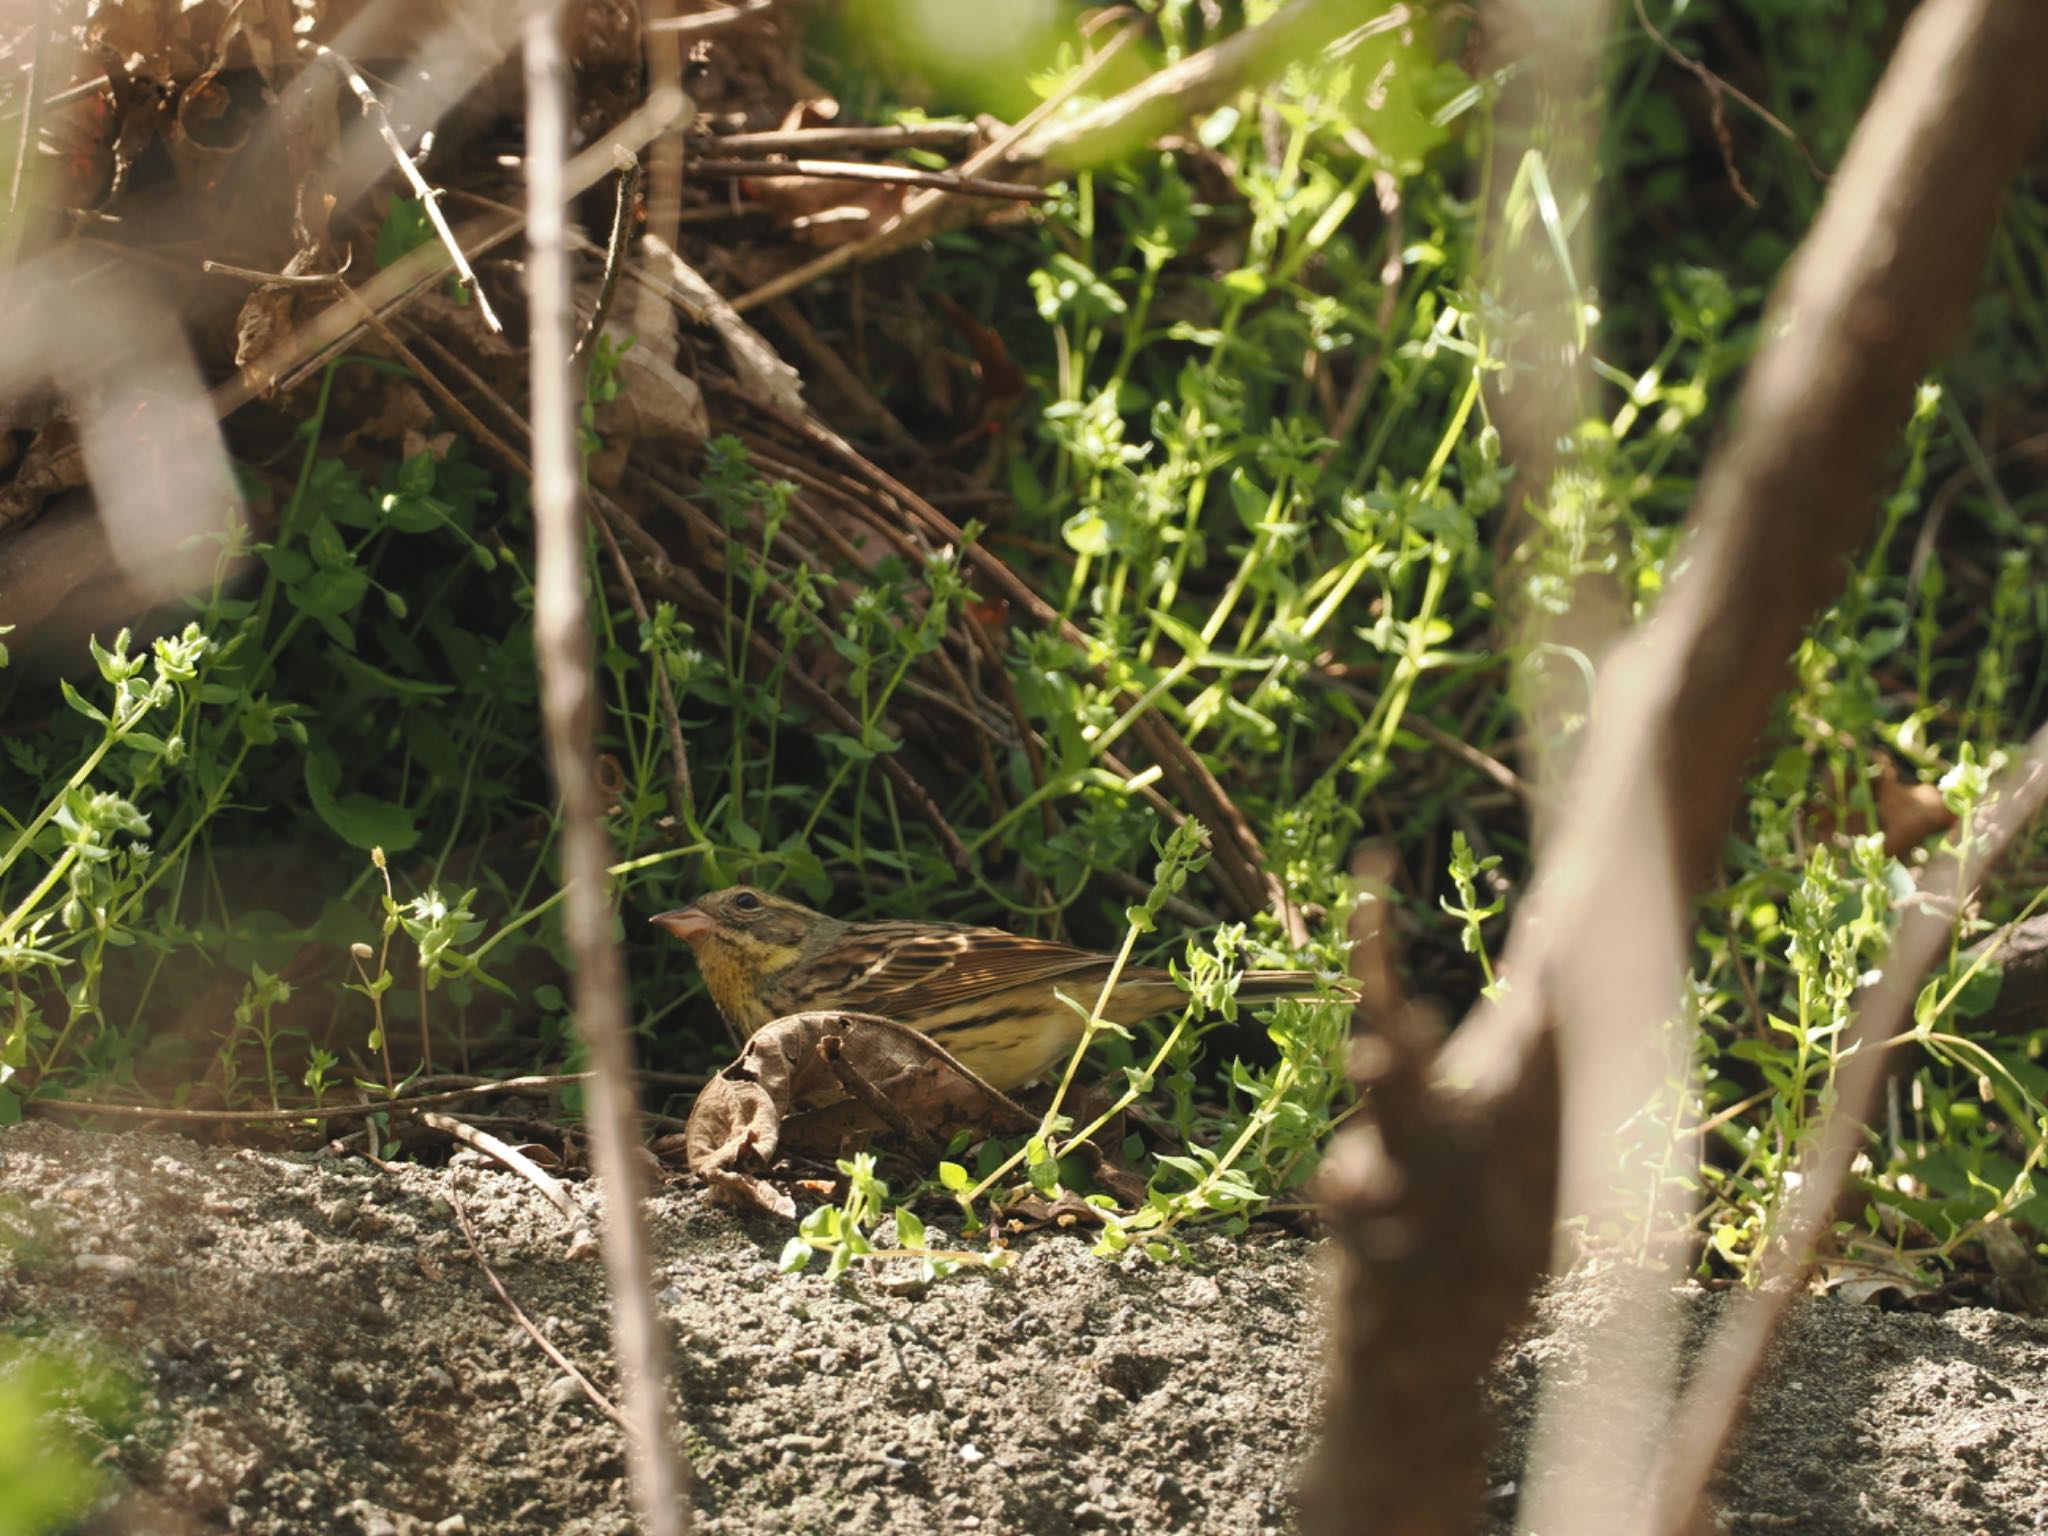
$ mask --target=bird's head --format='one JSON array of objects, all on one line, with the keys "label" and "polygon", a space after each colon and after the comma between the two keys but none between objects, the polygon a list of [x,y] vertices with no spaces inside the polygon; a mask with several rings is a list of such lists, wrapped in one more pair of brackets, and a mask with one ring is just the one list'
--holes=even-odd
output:
[{"label": "bird's head", "polygon": [[718,1006],[738,1022],[753,1024],[751,1002],[762,984],[804,956],[808,942],[833,920],[793,902],[744,885],[706,894],[688,906],[654,916],[651,923],[689,944]]}]

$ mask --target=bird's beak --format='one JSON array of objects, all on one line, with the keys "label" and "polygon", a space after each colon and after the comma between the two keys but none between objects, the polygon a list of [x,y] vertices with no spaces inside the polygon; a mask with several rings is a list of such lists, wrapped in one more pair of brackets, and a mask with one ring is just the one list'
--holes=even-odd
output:
[{"label": "bird's beak", "polygon": [[705,935],[711,931],[714,925],[712,919],[695,905],[656,915],[650,919],[652,923],[693,946]]}]

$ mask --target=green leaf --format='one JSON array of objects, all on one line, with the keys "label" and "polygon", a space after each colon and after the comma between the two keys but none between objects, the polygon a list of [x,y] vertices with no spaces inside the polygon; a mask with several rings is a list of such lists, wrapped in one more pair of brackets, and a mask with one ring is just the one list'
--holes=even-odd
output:
[{"label": "green leaf", "polygon": [[969,1188],[972,1182],[968,1170],[961,1164],[950,1161],[941,1161],[938,1167],[939,1180],[943,1188],[950,1192],[957,1193],[963,1192]]},{"label": "green leaf", "polygon": [[327,659],[339,670],[369,685],[380,694],[403,701],[418,702],[450,695],[457,691],[454,686],[401,677],[364,661],[350,652],[339,647],[328,650]]},{"label": "green leaf", "polygon": [[1272,499],[1270,493],[1253,482],[1240,466],[1232,471],[1228,484],[1231,501],[1241,523],[1247,531],[1256,531],[1263,525],[1272,509]]},{"label": "green leaf", "polygon": [[106,716],[83,697],[69,681],[60,679],[60,688],[65,701],[72,709],[104,727],[109,723]]},{"label": "green leaf", "polygon": [[394,197],[390,203],[386,217],[378,230],[374,248],[374,259],[380,269],[390,266],[412,250],[433,238],[433,230],[423,205],[418,199]]},{"label": "green leaf", "polygon": [[346,542],[332,522],[323,515],[315,519],[307,532],[306,541],[307,552],[318,567],[329,569],[341,569],[352,565],[353,561]]},{"label": "green leaf", "polygon": [[359,604],[369,585],[368,575],[352,567],[340,569],[329,568],[316,571],[305,580],[289,588],[287,594],[294,607],[316,619],[340,616],[351,611]]},{"label": "green leaf", "polygon": [[436,486],[436,461],[431,453],[423,451],[404,461],[396,477],[396,489],[402,496],[415,497],[429,495]]},{"label": "green leaf", "polygon": [[305,779],[310,803],[322,822],[348,845],[365,850],[380,846],[388,852],[402,852],[418,844],[420,833],[414,814],[406,808],[362,793],[336,794],[340,773],[338,762],[330,751],[309,752],[305,761]]},{"label": "green leaf", "polygon": [[821,732],[813,739],[855,762],[870,761],[877,755],[855,738],[842,733],[830,732]]}]

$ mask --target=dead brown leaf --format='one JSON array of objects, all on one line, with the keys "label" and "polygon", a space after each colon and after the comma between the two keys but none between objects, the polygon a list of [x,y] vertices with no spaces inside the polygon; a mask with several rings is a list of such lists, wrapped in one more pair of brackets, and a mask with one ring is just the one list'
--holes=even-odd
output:
[{"label": "dead brown leaf", "polygon": [[1901,780],[1895,763],[1888,757],[1883,760],[1875,792],[1877,819],[1884,834],[1886,854],[1896,856],[1954,826],[1956,819],[1936,785],[1920,783],[1908,784]]},{"label": "dead brown leaf", "polygon": [[[1881,755],[1872,787],[1876,824],[1883,833],[1885,853],[1895,858],[1956,824],[1936,785],[1904,782],[1892,757]],[[1823,807],[1811,813],[1810,824],[1816,837],[1860,836],[1870,831],[1870,818],[1857,811],[1837,821],[1829,808]]]},{"label": "dead brown leaf", "polygon": [[86,484],[88,478],[84,453],[74,420],[62,416],[45,424],[31,441],[10,481],[0,488],[0,530],[35,518],[49,499]]},{"label": "dead brown leaf", "polygon": [[1036,1119],[976,1076],[925,1035],[887,1018],[835,1011],[800,1014],[774,1021],[753,1034],[739,1060],[709,1083],[692,1109],[685,1141],[689,1165],[722,1201],[795,1217],[791,1195],[766,1177],[781,1153],[834,1155],[882,1130],[931,1147],[963,1129],[985,1133],[1019,1133],[1036,1127]]}]

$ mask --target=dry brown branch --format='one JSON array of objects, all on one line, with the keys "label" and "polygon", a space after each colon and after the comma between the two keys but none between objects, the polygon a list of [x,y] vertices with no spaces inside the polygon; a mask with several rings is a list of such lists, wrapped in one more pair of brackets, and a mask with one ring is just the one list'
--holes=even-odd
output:
[{"label": "dry brown branch", "polygon": [[1735,161],[1733,142],[1726,122],[1725,99],[1733,99],[1795,147],[1819,180],[1826,181],[1826,174],[1796,133],[1763,105],[1699,61],[1682,52],[1650,19],[1642,0],[1632,0],[1638,23],[1670,60],[1696,78],[1709,95],[1711,116],[1717,141],[1732,188],[1746,205],[1753,208],[1759,206],[1744,184]]},{"label": "dry brown branch", "polygon": [[690,1524],[686,1477],[672,1439],[667,1342],[653,1297],[652,1268],[642,1206],[641,1150],[623,964],[614,936],[608,867],[611,852],[595,750],[597,705],[593,650],[584,595],[575,404],[569,364],[572,340],[567,214],[568,72],[554,0],[526,0],[522,27],[527,120],[529,352],[536,536],[535,641],[549,759],[560,798],[564,931],[572,957],[575,1022],[595,1074],[590,1101],[593,1161],[604,1193],[603,1249],[611,1296],[612,1333],[629,1424],[626,1455],[633,1497],[643,1529],[653,1536],[682,1536]]},{"label": "dry brown branch", "polygon": [[[365,321],[449,411],[454,420],[522,479],[531,479],[531,469],[524,455],[480,419],[466,402],[431,370],[365,305]],[[670,800],[672,813],[685,820],[694,806],[694,790],[673,685],[664,664],[654,667],[655,688],[671,762]],[[652,617],[634,570],[618,541],[614,526],[624,521],[639,538],[647,537],[637,524],[603,498],[593,495],[593,521],[637,622],[645,627]],[[522,433],[531,433],[530,424],[473,369],[429,336],[423,339],[444,365],[457,372],[477,398],[491,403],[501,417],[516,424]]]},{"label": "dry brown branch", "polygon": [[373,1114],[405,1114],[433,1105],[455,1103],[480,1096],[537,1091],[591,1080],[591,1073],[530,1076],[497,1080],[482,1079],[448,1090],[343,1104],[332,1104],[273,1110],[198,1109],[66,1099],[39,1096],[28,1102],[32,1111],[106,1116],[125,1119],[191,1123],[238,1124],[288,1123],[367,1116]]},{"label": "dry brown branch", "polygon": [[518,1325],[566,1375],[576,1382],[588,1400],[625,1433],[630,1451],[636,1437],[632,1426],[611,1401],[542,1331],[518,1304],[483,1254],[478,1236],[458,1188],[451,1182],[449,1186],[450,1201],[472,1256],[494,1293],[511,1314]]},{"label": "dry brown branch", "polygon": [[622,152],[615,189],[614,221],[605,251],[599,292],[590,317],[578,339],[570,360],[571,372],[579,374],[607,321],[615,300],[619,278],[626,260],[636,201],[642,177],[638,161]]},{"label": "dry brown branch", "polygon": [[[335,305],[317,314],[295,330],[275,352],[213,388],[208,400],[217,417],[224,417],[258,397],[257,376],[275,378],[287,390],[344,347],[364,328],[359,313],[352,305]],[[679,91],[655,89],[642,106],[607,135],[578,154],[568,167],[564,177],[570,196],[578,195],[615,170],[618,149],[637,150],[687,113],[688,103]],[[387,317],[453,270],[446,251],[435,242],[418,247],[364,282],[358,293],[376,312]],[[456,238],[462,249],[479,256],[518,236],[525,228],[524,215],[495,213],[467,222]]]},{"label": "dry brown branch", "polygon": [[[647,152],[646,231],[672,248],[677,243],[682,217],[682,197],[687,146],[683,127],[681,122],[666,127],[653,141]],[[685,42],[669,24],[675,19],[677,0],[648,0],[643,9],[642,44],[649,87],[682,94]],[[645,320],[633,327],[639,332],[651,329]],[[694,120],[693,105],[682,114],[686,120]]]},{"label": "dry brown branch", "polygon": [[597,1238],[582,1208],[564,1186],[523,1153],[489,1132],[451,1116],[429,1111],[419,1115],[421,1122],[458,1140],[525,1179],[561,1213],[570,1226],[569,1258],[582,1258],[597,1250]]},{"label": "dry brown branch", "polygon": [[340,269],[332,273],[273,273],[234,265],[209,259],[202,260],[201,269],[205,274],[224,276],[261,285],[320,289],[333,287],[344,279],[352,264],[353,251],[349,251]]},{"label": "dry brown branch", "polygon": [[325,45],[315,44],[312,50],[315,57],[332,65],[343,77],[360,104],[362,112],[384,142],[403,177],[412,188],[447,253],[463,287],[475,298],[481,316],[494,333],[503,334],[504,328],[440,208],[439,194],[427,183],[391,125],[383,106],[348,58]]},{"label": "dry brown branch", "polygon": [[1783,1230],[1767,1252],[1758,1286],[1746,1294],[1718,1328],[1665,1438],[1665,1450],[1653,1484],[1656,1508],[1648,1529],[1662,1536],[1678,1536],[1697,1527],[1710,1478],[1740,1425],[1750,1387],[1828,1226],[1889,1068],[1885,1046],[1911,1033],[1913,1006],[1923,978],[1948,944],[1957,916],[1967,909],[1982,876],[2048,801],[2048,729],[2043,729],[1981,807],[1974,839],[1956,855],[1945,856],[1918,881],[1878,983],[1867,994],[1840,1043],[1845,1063],[1836,1078],[1836,1101],[1817,1153],[1808,1160]]},{"label": "dry brown branch", "polygon": [[883,403],[833,346],[820,337],[793,300],[782,299],[773,302],[769,310],[776,324],[796,346],[832,389],[842,396],[853,411],[891,445],[913,454],[924,454],[925,447]]},{"label": "dry brown branch", "polygon": [[[1919,381],[1963,322],[2005,184],[2048,115],[2048,11],[2028,0],[1930,0],[1916,12],[1819,218],[1772,308],[1762,352],[1739,400],[1736,431],[1708,468],[1689,524],[1692,557],[1657,616],[1603,673],[1591,731],[1557,839],[1506,956],[1514,990],[1503,1005],[1483,1009],[1426,1065],[1413,1044],[1376,1034],[1359,1075],[1381,1086],[1332,1151],[1326,1190],[1341,1255],[1335,1379],[1308,1529],[1351,1530],[1357,1509],[1382,1511],[1380,1530],[1419,1533],[1469,1530],[1476,1510],[1482,1433],[1472,1384],[1523,1307],[1549,1247],[1559,1128],[1557,1057],[1561,1029],[1571,1051],[1633,1050],[1633,1040],[1580,1038],[1571,1016],[1618,961],[1607,938],[1617,892],[1641,891],[1640,863],[1668,856],[1673,901],[1712,870],[1741,779],[1801,628],[1839,590],[1845,556],[1873,526],[1876,483]],[[1621,846],[1608,833],[1631,783],[1661,829],[1661,849]],[[1685,1448],[1711,1466],[1718,1443]]]},{"label": "dry brown branch", "polygon": [[644,243],[655,279],[663,282],[663,292],[696,322],[709,325],[718,335],[739,376],[790,413],[804,412],[801,377],[710,283],[671,249],[650,236]]},{"label": "dry brown branch", "polygon": [[[837,271],[878,258],[922,240],[934,232],[950,204],[943,193],[926,191],[908,196],[901,209],[872,234],[855,243],[838,247],[757,287],[732,302],[733,309],[741,314]],[[962,174],[975,175],[993,168],[1014,168],[1019,162],[1010,155],[1015,146],[1042,123],[1050,120],[1147,30],[1147,23],[1132,22],[1087,60],[1060,89],[960,166]]]},{"label": "dry brown branch", "polygon": [[977,124],[969,122],[934,122],[921,124],[826,126],[789,130],[707,135],[690,143],[705,158],[826,150],[892,150],[915,147],[948,148],[972,142],[982,132]]},{"label": "dry brown branch", "polygon": [[698,174],[742,178],[810,177],[820,179],[915,186],[965,196],[1022,201],[1042,201],[1050,195],[1044,188],[1029,184],[1006,182],[968,175],[899,166],[811,159],[749,160],[717,159],[699,160]]}]

